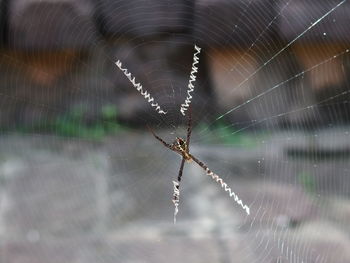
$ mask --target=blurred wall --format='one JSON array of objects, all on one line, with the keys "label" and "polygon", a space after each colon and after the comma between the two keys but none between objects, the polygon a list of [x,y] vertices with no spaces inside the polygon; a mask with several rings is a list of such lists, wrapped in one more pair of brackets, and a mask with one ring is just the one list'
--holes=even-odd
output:
[{"label": "blurred wall", "polygon": [[[349,22],[350,3],[344,4],[303,35],[306,29],[339,3],[332,1],[270,1],[184,0],[171,1],[147,0],[0,0],[0,31],[1,35],[0,78],[0,126],[6,127],[44,123],[77,107],[84,107],[84,121],[92,123],[98,119],[101,107],[106,104],[116,105],[118,109],[118,119],[129,124],[141,124],[147,122],[159,122],[156,114],[130,84],[123,74],[113,64],[118,58],[159,102],[162,106],[170,111],[165,120],[173,124],[181,123],[179,107],[185,98],[189,74],[191,67],[194,42],[202,47],[194,106],[206,118],[229,110],[277,85],[278,88],[228,115],[229,120],[244,125],[252,120],[268,119],[281,125],[317,123],[326,124],[335,118],[329,108],[316,107],[311,111],[297,111],[303,107],[313,105],[348,89],[349,58],[347,54],[337,56],[329,61],[334,55],[344,52],[349,45]],[[348,106],[337,104],[338,121],[348,121]],[[287,112],[295,112],[276,119],[270,117]],[[263,65],[277,54],[273,61]]]}]

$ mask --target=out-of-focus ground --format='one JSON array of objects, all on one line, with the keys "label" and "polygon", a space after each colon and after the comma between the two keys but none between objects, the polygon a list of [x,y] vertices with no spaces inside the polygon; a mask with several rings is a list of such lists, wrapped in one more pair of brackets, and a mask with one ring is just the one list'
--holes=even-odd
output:
[{"label": "out-of-focus ground", "polygon": [[[177,175],[180,158],[153,140],[149,133],[131,131],[96,142],[79,139],[65,139],[53,136],[33,135],[8,135],[0,137],[0,261],[6,263],[69,263],[121,262],[125,263],[158,262],[224,263],[235,262],[350,262],[350,242],[349,157],[346,151],[350,145],[348,128],[338,128],[308,134],[290,131],[271,133],[254,137],[259,139],[253,147],[234,146],[226,147],[221,144],[203,144],[199,142],[200,134],[194,134],[191,151],[224,179],[250,208],[251,213],[248,217],[220,187],[193,163],[185,165],[181,195],[180,211],[177,224],[173,225],[172,181]],[[168,139],[172,136],[168,130],[160,133]],[[317,152],[330,152],[329,157],[325,154],[317,157]],[[338,149],[343,149],[340,155],[335,153]]]}]

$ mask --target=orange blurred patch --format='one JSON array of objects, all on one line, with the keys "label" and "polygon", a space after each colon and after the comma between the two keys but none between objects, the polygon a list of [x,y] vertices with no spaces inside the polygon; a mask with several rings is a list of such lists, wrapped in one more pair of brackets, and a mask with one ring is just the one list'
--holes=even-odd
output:
[{"label": "orange blurred patch", "polygon": [[13,64],[18,68],[19,66],[27,76],[29,80],[36,84],[43,86],[49,86],[55,83],[57,80],[68,72],[71,71],[77,58],[80,52],[72,50],[64,50],[66,51],[44,52],[33,52],[31,53],[27,52],[9,51],[6,56],[8,63]]},{"label": "orange blurred patch", "polygon": [[[307,73],[309,79],[311,83],[311,88],[316,91],[326,88],[332,87],[336,87],[343,84],[345,80],[345,74],[343,68],[343,61],[342,63],[343,56],[340,56],[325,62],[325,61],[340,53],[345,51],[348,48],[344,45],[339,43],[329,43],[321,44],[313,43],[308,44],[302,43],[304,44],[297,44],[293,45],[292,50],[296,55],[298,60],[302,65],[305,71],[316,65],[321,64],[314,69]],[[322,64],[324,62],[326,63]]]}]

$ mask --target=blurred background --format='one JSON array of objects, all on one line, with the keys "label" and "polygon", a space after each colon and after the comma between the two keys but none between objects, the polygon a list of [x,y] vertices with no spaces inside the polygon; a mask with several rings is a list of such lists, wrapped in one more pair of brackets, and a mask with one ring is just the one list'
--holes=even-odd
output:
[{"label": "blurred background", "polygon": [[[100,263],[119,262],[132,263],[189,262],[193,263],[304,262],[350,262],[350,163],[350,78],[350,3],[346,0],[276,0],[0,0],[0,262],[9,263]],[[180,114],[180,107],[186,98],[195,45],[202,47],[192,101],[193,129],[190,151],[224,179],[245,204],[249,205],[251,213],[247,215],[224,190],[193,162],[185,164],[177,223],[173,224],[172,181],[176,179],[181,158],[162,146],[145,127],[149,125],[170,144],[177,136],[185,137],[187,119]],[[159,115],[138,92],[114,63],[119,59],[168,114]]]}]

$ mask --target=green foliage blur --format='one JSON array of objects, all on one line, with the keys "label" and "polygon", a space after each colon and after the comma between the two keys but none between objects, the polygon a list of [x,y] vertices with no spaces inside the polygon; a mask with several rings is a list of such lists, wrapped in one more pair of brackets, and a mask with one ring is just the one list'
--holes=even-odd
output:
[{"label": "green foliage blur", "polygon": [[250,148],[258,146],[265,136],[266,135],[259,134],[243,131],[235,130],[232,125],[228,125],[223,122],[219,122],[214,126],[209,128],[207,124],[203,124],[198,125],[197,130],[202,131],[204,130],[209,131],[206,135],[201,138],[208,143],[218,143],[226,145],[235,146],[239,147]]},{"label": "green foliage blur", "polygon": [[316,191],[316,183],[315,179],[310,173],[306,172],[301,172],[298,176],[298,180],[301,186],[303,186],[304,190],[310,194],[314,194]]},{"label": "green foliage blur", "polygon": [[103,106],[102,106],[100,111],[94,119],[93,123],[86,123],[85,116],[86,118],[86,109],[82,106],[76,107],[69,112],[50,121],[39,124],[34,124],[29,127],[19,127],[17,130],[24,133],[33,132],[48,133],[68,137],[78,137],[93,140],[99,140],[108,135],[117,133],[127,128],[118,123],[117,119],[118,115],[118,111],[115,105],[108,104]]}]

